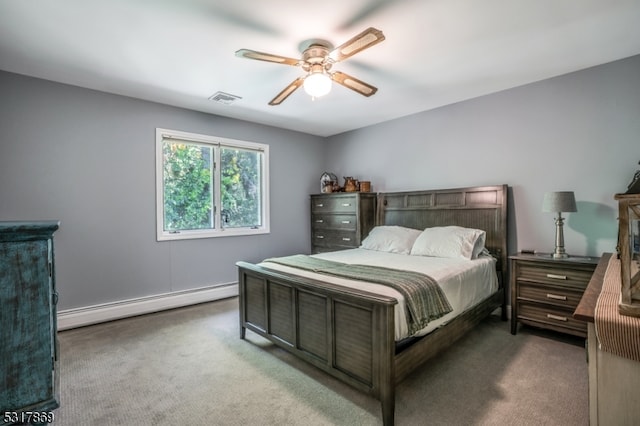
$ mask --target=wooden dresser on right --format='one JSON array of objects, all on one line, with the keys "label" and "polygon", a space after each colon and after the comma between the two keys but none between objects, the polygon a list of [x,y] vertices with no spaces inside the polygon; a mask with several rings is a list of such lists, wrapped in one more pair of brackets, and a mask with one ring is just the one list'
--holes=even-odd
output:
[{"label": "wooden dresser on right", "polygon": [[[596,331],[596,322],[600,320],[596,315],[596,306],[598,306],[598,317],[604,316],[608,321],[611,317],[611,308],[617,311],[617,305],[619,301],[619,293],[611,292],[611,288],[620,288],[620,262],[614,253],[604,253],[583,296],[574,314],[575,318],[584,321],[588,324],[587,353],[589,384],[589,409],[591,426],[635,426],[640,424],[640,399],[638,391],[640,382],[640,361],[615,352],[625,352],[633,347],[637,349],[640,343],[636,336],[640,335],[640,329],[637,325],[631,330],[625,327],[619,334],[614,332],[616,351],[611,351],[612,324],[608,323],[604,330]],[[600,298],[604,292],[604,301]],[[629,317],[633,321],[638,319]]]},{"label": "wooden dresser on right", "polygon": [[547,329],[587,338],[587,326],[586,322],[573,318],[573,313],[583,295],[586,288],[599,261],[598,257],[571,256],[563,259],[555,259],[549,254],[519,254],[510,256],[511,268],[511,333],[516,335],[518,323]]}]

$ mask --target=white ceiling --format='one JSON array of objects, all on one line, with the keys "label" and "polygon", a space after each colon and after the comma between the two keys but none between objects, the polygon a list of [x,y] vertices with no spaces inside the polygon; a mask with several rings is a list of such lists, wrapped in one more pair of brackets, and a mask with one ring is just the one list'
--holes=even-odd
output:
[{"label": "white ceiling", "polygon": [[[21,74],[323,136],[328,136],[634,55],[640,54],[640,0],[321,0],[314,2],[295,0],[0,0],[0,69]],[[337,46],[370,26],[383,30],[386,40],[332,67],[380,88],[370,99],[336,84],[327,96],[314,101],[300,88],[279,106],[268,106],[270,100],[304,71],[295,67],[235,57],[234,51],[245,48],[296,58],[300,57],[299,44],[313,38],[325,39]],[[243,98],[228,106],[207,99],[218,90]]]}]

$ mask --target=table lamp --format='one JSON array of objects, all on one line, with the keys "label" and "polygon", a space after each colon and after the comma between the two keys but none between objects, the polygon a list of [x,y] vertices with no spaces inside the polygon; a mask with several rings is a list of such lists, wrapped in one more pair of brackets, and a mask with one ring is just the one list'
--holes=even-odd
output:
[{"label": "table lamp", "polygon": [[557,212],[557,216],[555,219],[556,228],[555,243],[555,250],[552,254],[553,258],[565,258],[569,257],[565,251],[564,244],[563,227],[564,219],[562,216],[562,212],[577,212],[574,192],[570,191],[561,191],[557,192],[549,192],[545,193],[543,203],[543,212]]}]

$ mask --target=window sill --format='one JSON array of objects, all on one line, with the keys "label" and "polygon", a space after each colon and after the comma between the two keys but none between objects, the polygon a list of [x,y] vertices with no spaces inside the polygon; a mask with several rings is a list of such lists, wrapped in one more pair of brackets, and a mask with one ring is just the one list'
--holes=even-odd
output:
[{"label": "window sill", "polygon": [[184,230],[186,231],[170,232],[165,232],[157,235],[157,241],[167,241],[191,239],[214,238],[225,237],[258,235],[271,233],[268,227],[254,228],[228,228],[220,230],[194,231]]}]

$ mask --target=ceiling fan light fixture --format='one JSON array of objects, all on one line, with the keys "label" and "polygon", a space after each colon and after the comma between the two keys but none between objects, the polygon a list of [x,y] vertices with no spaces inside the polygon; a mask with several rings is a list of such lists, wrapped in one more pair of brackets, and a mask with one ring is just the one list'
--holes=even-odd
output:
[{"label": "ceiling fan light fixture", "polygon": [[305,78],[303,86],[306,92],[311,96],[315,98],[323,96],[329,93],[331,89],[332,83],[331,79],[329,75],[323,72],[312,72]]},{"label": "ceiling fan light fixture", "polygon": [[385,36],[381,31],[373,27],[369,27],[335,49],[327,40],[315,39],[307,40],[299,45],[302,55],[301,60],[247,49],[240,49],[236,52],[236,56],[244,58],[301,67],[306,75],[298,77],[268,103],[272,106],[279,105],[290,95],[302,85],[306,91],[313,99],[329,94],[333,81],[368,98],[377,92],[377,88],[345,73],[338,71],[329,72],[333,65],[350,57],[384,40]]}]

